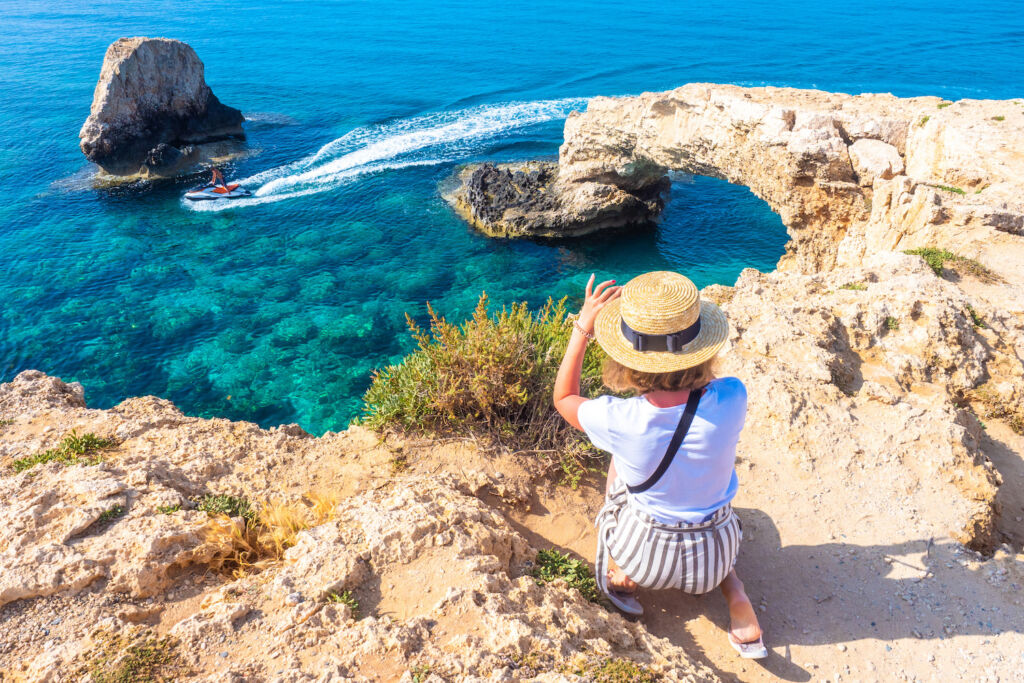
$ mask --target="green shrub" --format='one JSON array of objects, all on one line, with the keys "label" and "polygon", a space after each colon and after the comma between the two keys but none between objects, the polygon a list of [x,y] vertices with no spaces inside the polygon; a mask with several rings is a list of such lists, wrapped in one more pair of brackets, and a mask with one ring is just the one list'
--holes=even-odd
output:
[{"label": "green shrub", "polygon": [[1005,120],[1005,116],[1000,115],[998,116],[994,116],[993,115],[992,120],[999,122],[1001,122]]},{"label": "green shrub", "polygon": [[326,597],[326,601],[340,604],[344,604],[350,607],[352,613],[353,619],[357,620],[361,618],[359,601],[350,590],[343,590],[341,593],[329,592]]},{"label": "green shrub", "polygon": [[[482,437],[504,448],[547,454],[578,479],[595,453],[579,432],[566,423],[552,406],[553,383],[573,327],[566,324],[567,300],[549,301],[533,314],[524,303],[517,303],[492,314],[488,311],[488,297],[483,293],[470,320],[458,326],[441,319],[429,304],[430,331],[420,328],[407,314],[407,323],[418,347],[399,364],[376,371],[364,399],[364,424],[374,429],[389,429],[425,434],[451,434]],[[585,395],[600,387],[600,371],[603,355],[598,346],[591,345],[584,362],[581,385]]]},{"label": "green shrub", "polygon": [[257,517],[257,513],[248,500],[243,497],[239,497],[222,494],[208,494],[196,500],[196,509],[206,512],[211,516],[222,514],[232,517],[242,517],[250,525],[255,524]]},{"label": "green shrub", "polygon": [[948,107],[952,105],[952,102],[942,102],[937,105],[937,109],[942,109]]},{"label": "green shrub", "polygon": [[37,465],[53,461],[69,466],[78,464],[95,465],[102,461],[102,455],[98,452],[116,445],[113,441],[100,438],[91,433],[79,436],[76,430],[72,430],[56,447],[24,458],[14,460],[12,466],[16,472],[22,472]]},{"label": "green shrub", "polygon": [[172,514],[176,512],[181,510],[181,504],[175,504],[173,505],[165,505],[157,506],[157,511],[163,514]]},{"label": "green shrub", "polygon": [[918,127],[922,127],[930,120],[930,116],[926,115],[922,117],[918,123]]},{"label": "green shrub", "polygon": [[861,291],[865,291],[867,288],[866,284],[862,283],[847,283],[839,287],[839,289],[848,290]]},{"label": "green shrub", "polygon": [[891,316],[887,316],[885,320],[885,324],[887,329],[895,331],[899,329],[899,321],[895,317]]},{"label": "green shrub", "polygon": [[589,601],[598,602],[602,599],[595,578],[588,564],[580,560],[572,558],[554,549],[539,551],[531,574],[540,586],[556,579],[564,579],[568,585],[576,589]]},{"label": "green shrub", "polygon": [[958,187],[939,184],[934,184],[930,187],[961,195],[965,195],[966,191]]}]

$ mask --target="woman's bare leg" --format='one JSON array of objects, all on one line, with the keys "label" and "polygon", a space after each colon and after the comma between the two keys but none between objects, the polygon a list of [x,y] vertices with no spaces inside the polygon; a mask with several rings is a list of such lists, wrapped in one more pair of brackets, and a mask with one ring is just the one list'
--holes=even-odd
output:
[{"label": "woman's bare leg", "polygon": [[755,610],[744,590],[743,584],[733,569],[720,586],[721,590],[727,601],[730,615],[730,635],[735,641],[740,643],[755,642],[762,636]]}]

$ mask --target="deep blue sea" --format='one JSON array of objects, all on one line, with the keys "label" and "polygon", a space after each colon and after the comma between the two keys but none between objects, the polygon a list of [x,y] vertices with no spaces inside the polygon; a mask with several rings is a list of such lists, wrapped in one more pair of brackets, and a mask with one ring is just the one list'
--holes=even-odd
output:
[{"label": "deep blue sea", "polygon": [[[489,240],[467,229],[441,200],[437,186],[465,161],[556,157],[564,117],[594,95],[626,95],[704,81],[964,98],[1003,98],[1024,96],[1024,15],[1020,2],[714,2],[421,2],[148,2],[0,1],[0,382],[30,367],[85,384],[89,405],[107,408],[132,395],[153,394],[170,399],[189,414],[251,420],[266,426],[295,421],[314,433],[343,428],[356,414],[373,368],[398,361],[412,346],[403,326],[406,311],[422,321],[427,300],[451,320],[464,319],[484,289],[496,304],[578,294],[590,272],[622,281],[650,269],[679,269],[699,284],[732,283],[743,267],[772,270],[787,239],[779,218],[745,188],[706,178],[678,179],[662,224],[655,230],[553,243]],[[257,197],[221,212],[183,205],[181,195],[195,180],[95,190],[76,138],[88,111],[105,48],[119,36],[170,36],[190,43],[205,63],[207,80],[220,99],[246,113],[250,155],[225,169],[257,192]]]}]

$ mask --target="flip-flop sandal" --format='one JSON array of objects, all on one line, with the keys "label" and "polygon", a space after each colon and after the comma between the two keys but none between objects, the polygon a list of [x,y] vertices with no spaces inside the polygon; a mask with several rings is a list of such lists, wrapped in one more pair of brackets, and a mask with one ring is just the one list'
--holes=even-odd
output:
[{"label": "flip-flop sandal", "polygon": [[639,602],[634,593],[625,593],[613,590],[609,588],[606,594],[614,606],[623,612],[631,615],[638,616],[642,615],[644,611],[642,606]]},{"label": "flip-flop sandal", "polygon": [[741,643],[734,640],[732,633],[727,633],[728,640],[733,649],[744,659],[762,659],[768,657],[768,651],[763,642],[763,638],[759,637],[756,641]]}]

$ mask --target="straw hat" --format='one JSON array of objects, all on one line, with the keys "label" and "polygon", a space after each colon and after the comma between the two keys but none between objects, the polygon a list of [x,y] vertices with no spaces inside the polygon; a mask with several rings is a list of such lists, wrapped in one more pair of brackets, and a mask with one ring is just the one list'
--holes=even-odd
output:
[{"label": "straw hat", "polygon": [[728,323],[724,314],[715,304],[700,300],[699,293],[692,281],[680,274],[666,271],[654,271],[635,277],[624,286],[620,297],[610,302],[599,312],[595,324],[595,332],[598,343],[607,354],[623,365],[643,372],[654,373],[672,372],[696,366],[715,356],[728,338]]}]

